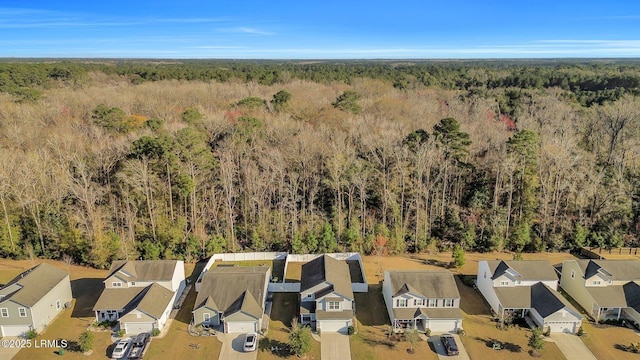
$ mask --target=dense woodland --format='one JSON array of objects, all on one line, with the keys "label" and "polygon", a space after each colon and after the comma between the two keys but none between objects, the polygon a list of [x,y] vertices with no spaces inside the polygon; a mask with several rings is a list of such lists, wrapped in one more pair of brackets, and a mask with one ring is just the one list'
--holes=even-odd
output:
[{"label": "dense woodland", "polygon": [[533,251],[566,250],[585,245],[605,247],[636,246],[640,229],[640,61],[612,61],[361,62],[189,61],[4,61],[0,62],[0,256],[13,258],[48,257],[106,268],[113,259],[202,258],[214,252],[284,250],[296,253],[346,251],[401,253],[440,249]]}]

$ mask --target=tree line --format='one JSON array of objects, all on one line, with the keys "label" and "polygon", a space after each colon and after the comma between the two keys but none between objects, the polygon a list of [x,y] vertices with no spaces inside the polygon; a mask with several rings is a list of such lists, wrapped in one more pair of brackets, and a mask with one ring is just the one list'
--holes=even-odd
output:
[{"label": "tree line", "polygon": [[35,257],[63,258],[105,268],[115,259],[203,258],[215,252],[284,250],[296,253],[346,251],[401,253],[440,249],[535,251],[560,250],[586,245],[613,247],[638,243],[638,167],[640,119],[640,98],[626,92],[614,101],[582,105],[568,98],[562,86],[539,89],[518,88],[477,91],[420,84],[400,88],[392,80],[355,77],[347,83],[290,78],[282,82],[263,84],[256,81],[225,82],[161,80],[134,84],[129,77],[88,71],[82,81],[42,88],[42,98],[15,103],[13,95],[6,95],[0,108],[0,256],[14,258]]}]

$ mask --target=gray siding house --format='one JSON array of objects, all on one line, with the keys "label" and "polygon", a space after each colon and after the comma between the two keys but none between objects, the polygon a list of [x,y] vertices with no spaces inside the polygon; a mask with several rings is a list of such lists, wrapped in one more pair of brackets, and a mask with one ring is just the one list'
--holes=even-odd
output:
[{"label": "gray siding house", "polygon": [[136,334],[144,332],[151,332],[155,329],[162,330],[170,316],[171,310],[185,288],[184,262],[176,260],[142,260],[140,261],[113,261],[110,272],[104,280],[105,287],[94,307],[97,321],[115,321],[119,323],[120,328],[128,334]]},{"label": "gray siding house", "polygon": [[462,328],[463,315],[459,308],[460,304],[460,295],[452,273],[448,271],[408,270],[404,271],[384,271],[383,295],[391,323],[395,332],[407,329],[413,329],[423,332],[431,331],[436,332],[454,332]]},{"label": "gray siding house", "polygon": [[41,331],[66,307],[70,304],[72,297],[70,281],[68,272],[48,264],[43,263],[20,274],[0,289],[0,335],[5,336],[22,336],[29,330]]},{"label": "gray siding house", "polygon": [[206,272],[202,279],[201,286],[196,299],[193,314],[193,325],[198,325],[215,327],[226,333],[260,332],[262,328],[262,322],[268,290],[268,284],[271,277],[271,268],[264,266],[252,267],[246,266],[233,266],[231,267],[218,267]]}]

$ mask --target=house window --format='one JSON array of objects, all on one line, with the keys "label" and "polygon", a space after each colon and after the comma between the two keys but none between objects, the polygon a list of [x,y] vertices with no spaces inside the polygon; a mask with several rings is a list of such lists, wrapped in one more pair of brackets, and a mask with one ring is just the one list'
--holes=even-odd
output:
[{"label": "house window", "polygon": [[593,283],[593,285],[601,285],[601,281],[599,280],[594,280]]},{"label": "house window", "polygon": [[500,281],[500,285],[503,286],[508,286],[509,284],[509,282],[507,281]]},{"label": "house window", "polygon": [[436,307],[437,305],[437,299],[428,299],[428,302],[427,307]]},{"label": "house window", "polygon": [[19,308],[18,309],[19,317],[27,317],[26,308],[21,307]]},{"label": "house window", "polygon": [[3,317],[9,317],[9,315],[8,308],[0,308],[0,316]]},{"label": "house window", "polygon": [[61,308],[61,302],[60,300],[56,300],[56,310],[60,310]]},{"label": "house window", "polygon": [[454,305],[454,300],[452,299],[445,299],[444,302],[444,306],[447,307],[453,307]]},{"label": "house window", "polygon": [[336,301],[332,301],[328,302],[328,310],[340,310],[340,302]]},{"label": "house window", "polygon": [[203,322],[208,323],[209,323],[210,319],[210,313],[203,313]]},{"label": "house window", "polygon": [[518,280],[517,279],[516,284],[520,285],[521,283],[522,285],[522,281]]},{"label": "house window", "polygon": [[414,306],[423,306],[424,304],[424,299],[414,299]]},{"label": "house window", "polygon": [[120,282],[112,282],[112,287],[122,287],[122,283]]},{"label": "house window", "polygon": [[403,298],[399,298],[398,300],[397,298],[397,307],[406,307],[407,305],[407,300]]},{"label": "house window", "polygon": [[307,295],[307,298],[312,298],[313,297],[313,293],[312,295],[311,293]]},{"label": "house window", "polygon": [[575,271],[573,270],[571,270],[571,278],[574,279],[575,279]]},{"label": "house window", "polygon": [[131,286],[136,286],[136,282],[131,282]]}]

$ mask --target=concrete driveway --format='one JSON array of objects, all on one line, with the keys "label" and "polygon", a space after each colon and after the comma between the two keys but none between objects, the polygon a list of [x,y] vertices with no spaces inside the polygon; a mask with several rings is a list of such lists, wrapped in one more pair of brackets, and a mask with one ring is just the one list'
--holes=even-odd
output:
[{"label": "concrete driveway", "polygon": [[455,340],[459,350],[459,355],[455,356],[447,356],[446,351],[441,341],[439,335],[434,335],[430,336],[428,341],[431,342],[437,353],[440,360],[448,360],[452,359],[461,360],[470,360],[468,354],[461,341],[459,336],[456,334],[452,334]]},{"label": "concrete driveway", "polygon": [[222,334],[218,333],[217,338],[223,342],[222,349],[219,356],[219,360],[256,360],[258,350],[251,352],[244,352],[243,347],[245,339],[245,334]]},{"label": "concrete driveway", "polygon": [[560,333],[552,333],[550,337],[556,344],[567,360],[596,360],[596,358],[577,335]]},{"label": "concrete driveway", "polygon": [[336,333],[321,333],[321,360],[350,360],[351,358],[349,336],[344,334]]},{"label": "concrete driveway", "polygon": [[[9,360],[13,358],[20,350],[20,347],[11,347],[4,345],[4,344],[8,344],[6,342],[0,347],[0,359],[4,359]],[[15,341],[24,340],[24,339],[17,337],[3,337],[2,340],[6,340]]]}]

